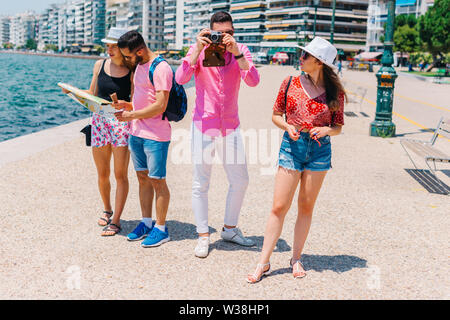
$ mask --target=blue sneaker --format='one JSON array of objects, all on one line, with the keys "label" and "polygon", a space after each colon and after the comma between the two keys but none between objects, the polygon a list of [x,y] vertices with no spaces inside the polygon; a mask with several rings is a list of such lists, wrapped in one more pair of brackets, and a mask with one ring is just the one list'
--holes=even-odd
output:
[{"label": "blue sneaker", "polygon": [[152,230],[156,222],[157,221],[152,221],[152,228],[147,227],[144,222],[140,222],[138,226],[130,233],[127,235],[127,239],[130,241],[137,241],[142,239],[146,237]]},{"label": "blue sneaker", "polygon": [[169,241],[170,239],[167,227],[165,227],[165,232],[163,232],[157,228],[156,227],[152,229],[150,233],[147,237],[142,243],[142,247],[155,247]]}]

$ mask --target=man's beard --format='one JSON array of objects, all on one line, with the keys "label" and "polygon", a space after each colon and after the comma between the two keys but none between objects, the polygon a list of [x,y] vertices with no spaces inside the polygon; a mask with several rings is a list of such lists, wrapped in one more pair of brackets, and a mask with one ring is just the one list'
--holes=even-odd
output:
[{"label": "man's beard", "polygon": [[135,63],[129,62],[130,61],[125,61],[125,64],[127,68],[134,72],[136,70],[137,66],[141,61],[142,63],[143,58],[140,56],[136,56]]},{"label": "man's beard", "polygon": [[136,67],[137,66],[132,63],[128,61],[125,61],[124,63],[126,67],[130,70],[134,72],[136,68]]}]

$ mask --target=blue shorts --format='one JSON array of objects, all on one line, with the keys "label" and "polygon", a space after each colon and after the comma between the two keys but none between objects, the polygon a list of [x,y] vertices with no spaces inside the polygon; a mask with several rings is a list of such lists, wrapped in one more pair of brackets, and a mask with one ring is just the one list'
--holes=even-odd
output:
[{"label": "blue shorts", "polygon": [[153,179],[166,179],[166,168],[168,152],[170,141],[163,142],[142,138],[130,135],[128,144],[135,171],[149,171],[148,176]]},{"label": "blue shorts", "polygon": [[309,132],[300,132],[300,138],[296,141],[292,140],[289,136],[288,132],[284,132],[279,154],[278,165],[289,170],[296,170],[301,172],[305,170],[316,171],[328,171],[331,167],[331,149],[330,136],[326,136],[318,139],[321,144],[321,146],[314,140],[310,138]]}]

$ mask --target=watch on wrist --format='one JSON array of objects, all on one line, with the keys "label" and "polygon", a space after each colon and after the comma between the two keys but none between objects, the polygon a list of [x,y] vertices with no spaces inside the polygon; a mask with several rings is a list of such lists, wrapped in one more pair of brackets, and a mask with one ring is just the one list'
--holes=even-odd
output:
[{"label": "watch on wrist", "polygon": [[244,57],[244,54],[242,53],[238,55],[236,55],[234,56],[236,60],[240,59],[240,58]]}]

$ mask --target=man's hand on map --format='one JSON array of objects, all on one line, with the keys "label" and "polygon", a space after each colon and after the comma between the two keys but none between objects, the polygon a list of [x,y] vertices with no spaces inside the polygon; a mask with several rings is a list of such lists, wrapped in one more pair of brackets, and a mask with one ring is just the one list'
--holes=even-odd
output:
[{"label": "man's hand on map", "polygon": [[117,110],[132,111],[133,109],[132,103],[122,100],[118,100],[118,102],[114,103],[114,102],[110,105]]},{"label": "man's hand on map", "polygon": [[119,121],[122,122],[127,122],[132,120],[135,119],[132,111],[121,111],[114,113],[114,114]]}]

